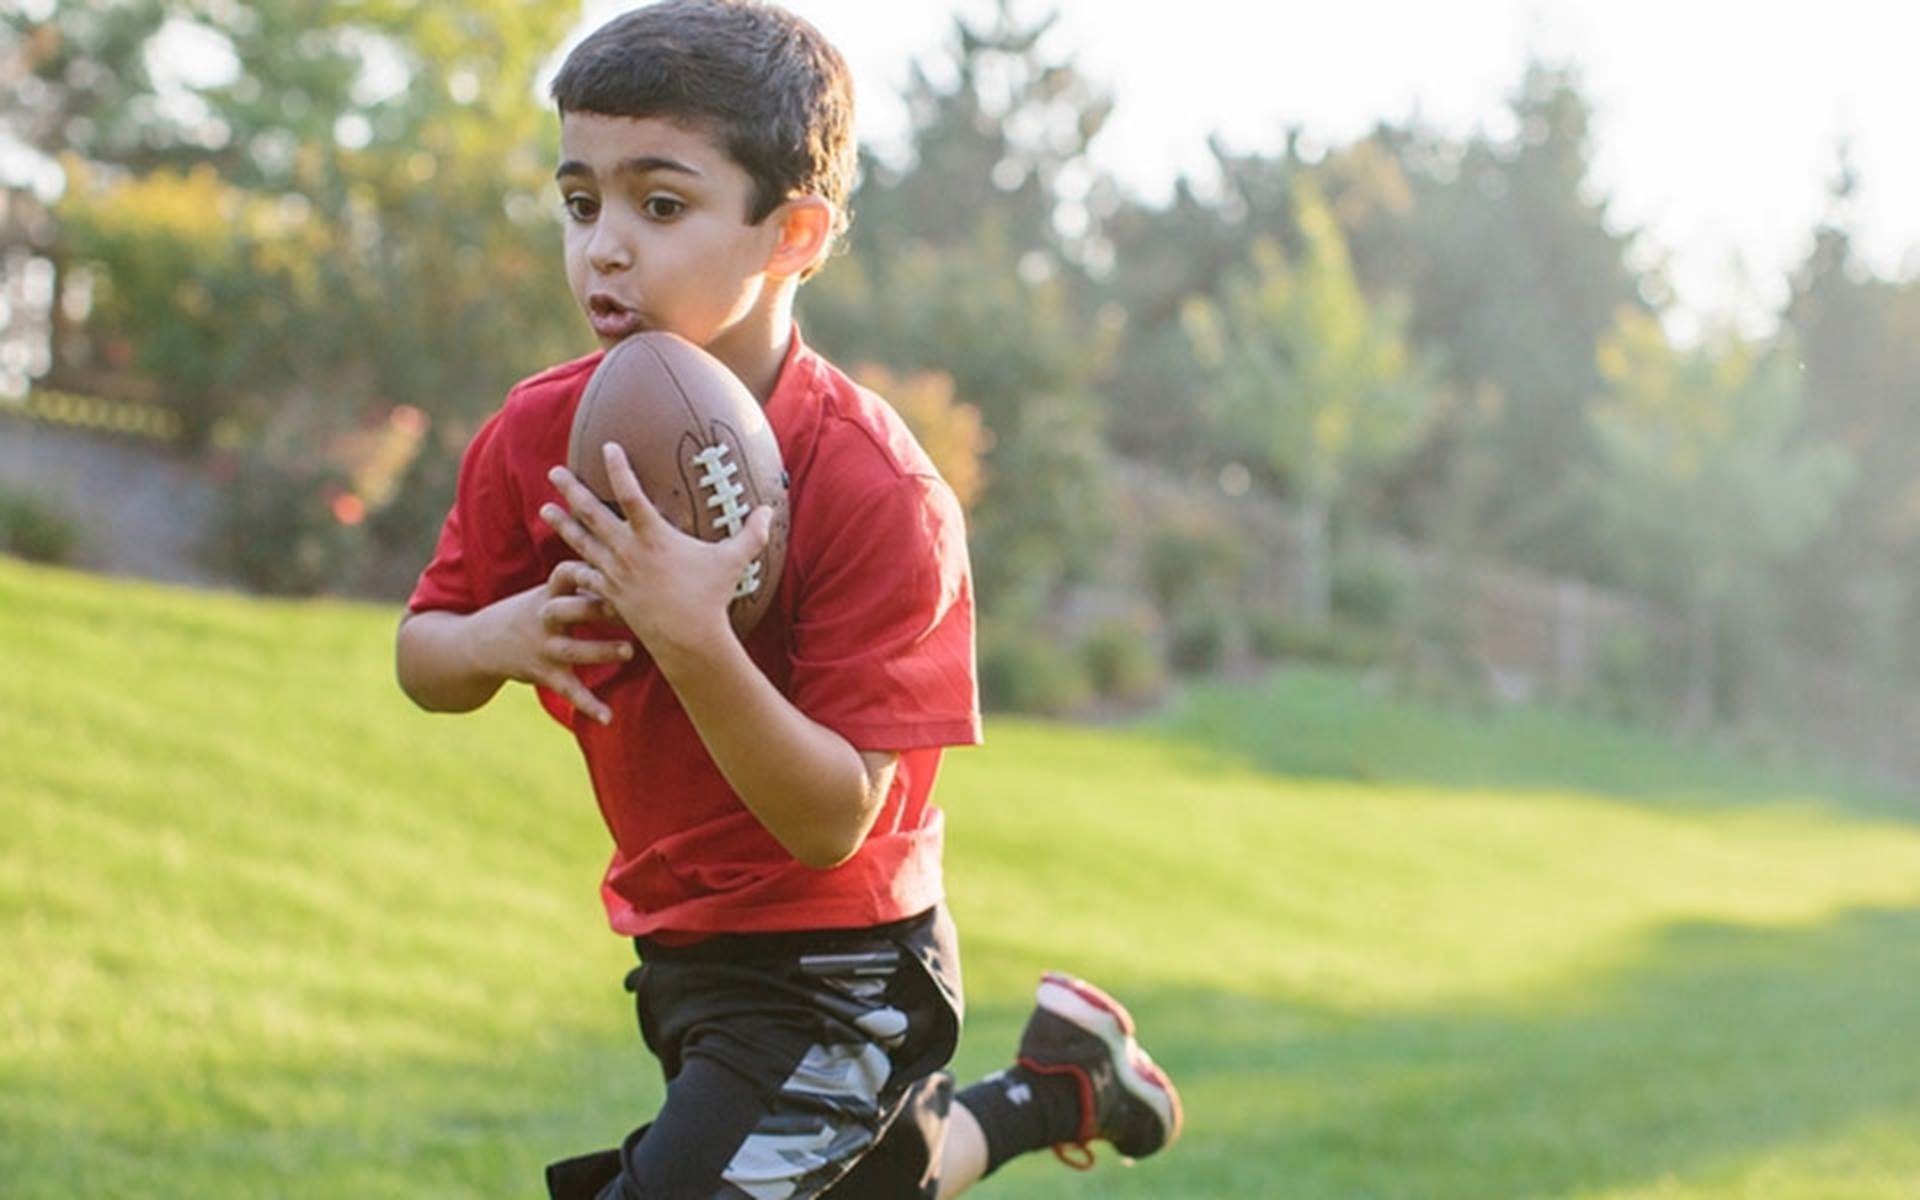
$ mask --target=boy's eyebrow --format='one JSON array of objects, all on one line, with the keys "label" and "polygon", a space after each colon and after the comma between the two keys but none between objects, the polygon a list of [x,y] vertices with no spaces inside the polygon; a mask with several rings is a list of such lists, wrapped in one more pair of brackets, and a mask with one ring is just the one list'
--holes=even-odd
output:
[{"label": "boy's eyebrow", "polygon": [[[703,173],[695,167],[678,159],[657,155],[643,155],[623,159],[615,165],[612,173],[616,175],[649,173],[655,171],[665,171],[676,172],[698,177]],[[578,160],[567,160],[560,163],[555,173],[556,180],[572,175],[593,175],[590,165]]]}]

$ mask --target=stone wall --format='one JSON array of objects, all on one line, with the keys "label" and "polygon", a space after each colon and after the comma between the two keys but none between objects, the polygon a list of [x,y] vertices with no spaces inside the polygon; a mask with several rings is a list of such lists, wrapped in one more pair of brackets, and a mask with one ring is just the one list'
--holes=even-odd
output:
[{"label": "stone wall", "polygon": [[57,424],[15,412],[0,411],[0,486],[37,497],[78,526],[83,540],[77,565],[99,571],[194,585],[223,585],[226,581],[200,563],[200,550],[216,511],[217,489],[192,463],[178,458],[152,439]]}]

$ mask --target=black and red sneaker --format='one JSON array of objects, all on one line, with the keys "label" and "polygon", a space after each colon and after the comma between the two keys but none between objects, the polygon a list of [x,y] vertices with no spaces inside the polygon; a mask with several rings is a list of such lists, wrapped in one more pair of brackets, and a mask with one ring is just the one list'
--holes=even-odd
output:
[{"label": "black and red sneaker", "polygon": [[1182,1107],[1173,1083],[1135,1040],[1133,1020],[1123,1005],[1093,985],[1059,972],[1047,972],[1038,987],[1036,1008],[1023,1033],[1017,1060],[1022,1067],[1041,1075],[1069,1075],[1076,1081],[1080,1095],[1080,1127],[1074,1139],[1054,1146],[1055,1154],[1067,1164],[1083,1171],[1094,1164],[1089,1142],[1104,1138],[1128,1161],[1153,1154],[1174,1143],[1182,1129]]}]

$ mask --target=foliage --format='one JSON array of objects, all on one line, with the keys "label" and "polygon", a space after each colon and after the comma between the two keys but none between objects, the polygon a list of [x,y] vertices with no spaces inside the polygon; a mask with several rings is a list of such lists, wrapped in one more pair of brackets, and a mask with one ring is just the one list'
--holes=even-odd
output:
[{"label": "foliage", "polygon": [[1285,660],[1351,668],[1366,668],[1381,664],[1387,657],[1391,640],[1389,633],[1380,628],[1344,619],[1310,624],[1277,613],[1259,612],[1249,624],[1250,641],[1257,656],[1265,660]]},{"label": "foliage", "polygon": [[210,558],[218,566],[261,592],[289,595],[308,595],[341,590],[356,580],[365,561],[366,533],[354,504],[344,502],[352,495],[347,481],[340,473],[310,459],[284,460],[264,454],[250,454],[240,462],[223,495]]},{"label": "foliage", "polygon": [[1092,698],[1094,690],[1086,662],[1057,640],[1023,622],[990,619],[984,624],[979,647],[979,683],[983,706],[991,711],[1063,716],[1084,707]]},{"label": "foliage", "polygon": [[1287,484],[1300,505],[1307,528],[1308,581],[1301,600],[1306,620],[1324,620],[1329,604],[1326,557],[1329,521],[1360,475],[1389,463],[1412,449],[1436,414],[1437,396],[1431,368],[1405,341],[1402,317],[1392,308],[1375,308],[1361,292],[1341,232],[1313,184],[1302,181],[1295,199],[1302,252],[1290,260],[1275,242],[1263,241],[1253,246],[1251,266],[1230,278],[1221,301],[1194,300],[1185,311],[1186,325],[1207,375],[1218,434],[1228,446],[1250,449]]},{"label": "foliage", "polygon": [[1146,530],[1140,548],[1141,569],[1147,592],[1164,615],[1173,616],[1203,605],[1237,600],[1250,567],[1250,548],[1234,529],[1193,509],[1164,516]]},{"label": "foliage", "polygon": [[1084,639],[1081,646],[1093,690],[1100,698],[1130,704],[1152,699],[1166,684],[1166,670],[1154,638],[1136,622],[1113,620],[1097,626]]},{"label": "foliage", "polygon": [[1167,653],[1170,664],[1176,671],[1186,674],[1207,673],[1224,664],[1233,635],[1234,619],[1224,608],[1219,606],[1201,606],[1178,613],[1172,619]]},{"label": "foliage", "polygon": [[1914,402],[1920,379],[1920,278],[1887,279],[1870,272],[1855,252],[1851,230],[1860,182],[1844,160],[1831,192],[1833,211],[1815,232],[1813,247],[1792,281],[1792,296],[1785,315],[1803,366],[1809,431],[1843,446],[1855,462],[1855,476],[1840,499],[1834,519],[1781,577],[1796,640],[1850,664],[1863,680],[1897,688],[1920,669],[1908,631],[1920,606],[1920,476],[1916,476],[1912,447],[1920,442],[1920,406]]},{"label": "foliage", "polygon": [[1602,347],[1598,364],[1610,390],[1589,416],[1603,469],[1595,481],[1595,500],[1606,541],[1626,572],[1657,593],[1684,605],[1692,620],[1696,671],[1689,706],[1695,720],[1711,716],[1715,678],[1711,657],[1727,605],[1762,592],[1769,569],[1800,550],[1828,522],[1851,470],[1842,448],[1802,437],[1804,404],[1799,373],[1791,357],[1723,337],[1691,350],[1675,350],[1653,319],[1627,309]]},{"label": "foliage", "polygon": [[79,525],[42,497],[0,485],[0,550],[35,562],[61,564],[74,562],[82,548],[82,537]]},{"label": "foliage", "polygon": [[[1497,396],[1496,410],[1470,433],[1500,465],[1487,511],[1494,520],[1479,532],[1483,547],[1553,569],[1604,572],[1579,491],[1569,486],[1592,460],[1585,412],[1602,385],[1595,366],[1596,348],[1622,306],[1648,310],[1660,299],[1660,281],[1628,266],[1632,236],[1616,232],[1606,199],[1592,183],[1592,112],[1575,72],[1531,61],[1509,105],[1516,134],[1508,140],[1480,133],[1458,144],[1414,125],[1381,127],[1372,139],[1393,156],[1409,191],[1406,205],[1374,204],[1350,228],[1354,254],[1369,289],[1401,292],[1412,301],[1407,336],[1438,351],[1455,393]],[[1407,491],[1400,524],[1416,530],[1424,493],[1442,486],[1452,455],[1470,431],[1442,427],[1453,443],[1424,464],[1432,477]]]},{"label": "foliage", "polygon": [[[565,0],[416,7],[353,2],[320,9],[292,0],[237,7],[180,2],[133,6],[153,19],[118,45],[124,58],[149,54],[155,36],[195,36],[228,59],[226,72],[185,82],[131,75],[133,92],[114,101],[128,112],[190,111],[196,115],[165,156],[132,156],[100,141],[69,145],[57,253],[94,281],[81,364],[97,374],[136,370],[183,419],[190,448],[253,449],[286,406],[295,406],[320,440],[407,404],[437,418],[472,419],[494,407],[513,380],[587,348],[561,292],[557,206],[547,199],[553,118],[529,82],[577,13]],[[111,4],[59,5],[30,38],[62,47],[122,18]],[[417,561],[430,551],[430,535],[407,548]],[[432,442],[428,455],[458,453]],[[445,510],[444,492],[425,506]]]},{"label": "foliage", "polygon": [[1334,553],[1331,586],[1332,612],[1346,621],[1379,631],[1398,627],[1406,618],[1410,604],[1412,585],[1404,569],[1383,553],[1369,550],[1353,539]]},{"label": "foliage", "polygon": [[164,168],[102,188],[93,187],[84,165],[69,166],[75,185],[59,211],[75,252],[102,266],[93,301],[92,334],[130,347],[128,366],[158,386],[190,446],[204,446],[221,420],[255,425],[266,416],[268,382],[319,378],[335,369],[306,332],[321,302],[319,271],[334,247],[303,200],[275,198],[233,187],[205,163],[186,171]]}]

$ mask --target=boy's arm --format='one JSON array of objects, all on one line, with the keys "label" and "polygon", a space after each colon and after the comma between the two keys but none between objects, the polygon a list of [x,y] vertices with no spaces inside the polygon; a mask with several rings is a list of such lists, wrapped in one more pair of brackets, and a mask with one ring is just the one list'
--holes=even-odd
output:
[{"label": "boy's arm", "polygon": [[624,454],[611,445],[606,455],[611,484],[627,520],[620,519],[562,467],[549,475],[573,512],[549,503],[541,514],[585,561],[579,585],[604,598],[635,632],[675,692],[720,771],[746,807],[796,859],[817,869],[838,865],[857,851],[884,801],[893,774],[895,755],[861,752],[837,732],[813,720],[784,697],[747,654],[728,622],[727,608],[740,573],[766,544],[771,510],[756,509],[743,532],[716,544],[681,534],[647,500]]},{"label": "boy's arm", "polygon": [[574,639],[565,632],[574,623],[611,618],[610,606],[580,585],[581,563],[568,561],[557,566],[546,582],[467,614],[431,609],[404,617],[396,638],[396,671],[401,688],[418,706],[433,712],[467,712],[485,705],[508,679],[545,686],[602,724],[612,717],[606,706],[586,688],[571,668],[577,665],[623,661],[631,657],[633,647],[625,641]]},{"label": "boy's arm", "polygon": [[781,694],[748,655],[729,627],[706,646],[692,645],[657,662],[728,784],[782,846],[799,861],[813,868],[831,868],[851,857],[863,842],[888,794],[897,762],[896,753],[859,751],[838,733],[810,719]]}]

